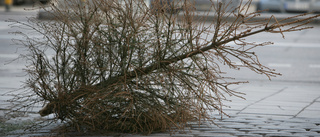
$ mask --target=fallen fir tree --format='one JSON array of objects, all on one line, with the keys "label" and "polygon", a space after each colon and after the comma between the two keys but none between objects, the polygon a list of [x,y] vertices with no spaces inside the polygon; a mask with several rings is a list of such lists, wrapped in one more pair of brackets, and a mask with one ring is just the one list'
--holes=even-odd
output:
[{"label": "fallen fir tree", "polygon": [[[227,96],[235,96],[243,98],[243,93],[232,90],[228,86],[244,82],[235,82],[221,75],[225,72],[218,66],[222,64],[229,66],[231,69],[248,68],[257,73],[265,75],[270,78],[281,74],[259,63],[258,56],[250,50],[256,47],[271,44],[271,42],[258,43],[248,42],[243,38],[263,32],[274,33],[279,33],[283,36],[285,32],[298,31],[311,28],[304,26],[320,15],[308,16],[306,14],[289,17],[283,20],[278,20],[274,17],[257,20],[258,12],[249,13],[248,11],[251,1],[232,8],[228,7],[231,3],[212,2],[212,12],[216,18],[208,22],[205,17],[196,19],[197,13],[192,2],[183,0],[172,3],[165,3],[155,0],[150,8],[144,1],[138,0],[97,0],[80,3],[68,0],[68,2],[59,1],[46,8],[55,20],[49,21],[41,21],[31,18],[28,23],[16,22],[24,26],[29,27],[36,33],[41,34],[42,38],[25,35],[27,39],[18,41],[27,48],[30,53],[23,56],[28,60],[27,70],[29,77],[25,86],[31,90],[31,96],[17,99],[27,99],[30,104],[21,108],[27,108],[37,103],[43,103],[44,107],[39,114],[43,116],[53,114],[53,120],[67,121],[73,127],[81,131],[100,131],[136,133],[144,133],[148,134],[154,131],[163,131],[184,128],[188,121],[214,120],[214,117],[210,116],[210,111],[217,111],[222,115],[226,115],[223,111],[224,101],[228,101]],[[242,65],[232,63],[242,61]],[[61,4],[66,7],[61,8]]]}]

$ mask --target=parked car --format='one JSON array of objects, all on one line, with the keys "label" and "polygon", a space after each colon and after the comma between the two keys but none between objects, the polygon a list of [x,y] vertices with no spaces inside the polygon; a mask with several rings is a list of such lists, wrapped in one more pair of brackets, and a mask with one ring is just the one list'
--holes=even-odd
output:
[{"label": "parked car", "polygon": [[221,2],[226,5],[227,5],[226,11],[230,11],[229,12],[238,7],[240,3],[240,0],[191,0],[194,2],[195,6],[198,11],[205,10],[205,11],[210,10],[212,10],[212,1],[215,4],[219,3],[217,2]]},{"label": "parked car", "polygon": [[153,9],[157,9],[162,8],[160,9],[166,12],[172,11],[175,12],[179,12],[177,11],[182,10],[183,4],[184,3],[180,0],[159,0],[161,1],[150,0],[150,7]]},{"label": "parked car", "polygon": [[[241,0],[186,0],[189,2],[193,3],[197,11],[207,11],[212,10],[212,3],[218,4],[216,3],[221,2],[225,4],[228,4],[226,11],[231,11],[239,5],[240,1]],[[170,5],[174,6],[174,10],[176,11],[184,9],[182,8],[185,1],[183,0],[160,0],[160,4],[156,6],[169,5]],[[154,0],[150,0],[151,2],[151,7],[154,7],[155,5]]]},{"label": "parked car", "polygon": [[24,0],[13,0],[13,5],[21,5],[26,3],[26,1]]},{"label": "parked car", "polygon": [[257,10],[267,12],[284,12],[285,10],[283,4],[284,6],[284,0],[260,0],[257,5]]},{"label": "parked car", "polygon": [[309,12],[310,8],[311,4],[312,6],[313,0],[285,0],[284,3],[284,7],[287,13],[288,12]]},{"label": "parked car", "polygon": [[311,12],[320,13],[320,0],[313,0],[313,2],[310,6],[310,8]]},{"label": "parked car", "polygon": [[37,2],[39,2],[43,4],[47,4],[47,3],[51,1],[49,0],[13,0],[13,5],[18,5],[29,4],[33,4]]},{"label": "parked car", "polygon": [[260,0],[257,5],[257,10],[272,12],[320,12],[320,0]]}]

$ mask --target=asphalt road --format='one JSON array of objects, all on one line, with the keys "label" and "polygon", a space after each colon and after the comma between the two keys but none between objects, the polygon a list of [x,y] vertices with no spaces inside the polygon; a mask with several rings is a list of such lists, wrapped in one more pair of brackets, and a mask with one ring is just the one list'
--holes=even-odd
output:
[{"label": "asphalt road", "polygon": [[[285,39],[279,34],[264,33],[249,37],[246,41],[255,42],[271,41],[275,44],[257,48],[254,50],[259,57],[260,62],[268,67],[275,69],[283,75],[272,79],[272,81],[298,82],[307,83],[320,83],[320,38],[319,34],[320,30],[320,25],[312,24],[315,28],[296,32],[285,33]],[[20,31],[20,28],[12,28],[9,26],[10,22],[6,22],[5,19],[12,18],[26,23],[26,16],[30,17],[36,15],[36,12],[31,12],[27,13],[19,11],[8,13],[1,11],[0,18],[0,82],[0,86],[5,85],[6,81],[7,81],[5,77],[10,78],[8,77],[16,76],[23,80],[24,74],[22,70],[26,61],[20,60],[10,63],[9,62],[19,56],[19,53],[25,52],[20,47],[12,42],[12,38],[20,38],[22,36],[10,34],[10,32]],[[241,69],[240,71],[230,70],[226,67],[221,67],[227,72],[226,76],[234,77],[238,80],[261,81],[268,81],[268,77],[259,75],[247,69]],[[240,63],[239,61],[234,63]]]}]

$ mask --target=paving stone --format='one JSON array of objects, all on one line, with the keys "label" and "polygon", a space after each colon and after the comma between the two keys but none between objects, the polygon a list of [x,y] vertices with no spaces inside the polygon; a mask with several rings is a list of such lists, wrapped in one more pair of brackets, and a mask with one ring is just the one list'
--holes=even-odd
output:
[{"label": "paving stone", "polygon": [[247,132],[260,131],[265,131],[265,130],[257,128],[246,128],[244,129],[239,129],[239,131],[249,133]]},{"label": "paving stone", "polygon": [[148,136],[155,137],[163,137],[170,136],[170,134],[168,133],[153,133],[155,134],[151,134]]},{"label": "paving stone", "polygon": [[283,133],[279,132],[281,133],[276,133],[266,134],[265,137],[298,137],[298,135],[294,135],[290,133]]},{"label": "paving stone", "polygon": [[202,131],[194,130],[191,129],[186,131],[189,133],[194,134],[198,133],[202,133]]},{"label": "paving stone", "polygon": [[241,122],[243,123],[235,121],[231,122],[227,121],[229,122],[223,121],[218,121],[220,122],[216,122],[214,123],[218,125],[216,126],[227,125],[243,125],[248,123]]},{"label": "paving stone", "polygon": [[320,106],[320,102],[314,102],[310,107],[309,105],[307,109],[310,110],[316,111],[320,111],[320,107],[318,106]]},{"label": "paving stone", "polygon": [[[299,112],[298,110],[294,111],[290,110],[283,111],[279,111],[279,109],[277,108],[272,109],[264,108],[259,108],[261,109],[255,108],[248,108],[243,111],[241,112],[244,113],[262,115],[275,115],[290,116],[290,117],[295,116],[293,115]],[[257,107],[259,107],[258,105]]]},{"label": "paving stone", "polygon": [[206,133],[213,133],[226,134],[238,134],[242,132],[240,131],[206,131]]},{"label": "paving stone", "polygon": [[251,120],[247,120],[242,118],[228,118],[230,119],[226,119],[222,120],[222,122],[226,122],[239,123],[249,123],[250,121]]},{"label": "paving stone", "polygon": [[236,129],[228,128],[215,128],[209,131],[207,131],[205,132],[218,131],[229,132],[238,131]]},{"label": "paving stone", "polygon": [[13,98],[13,96],[4,95],[0,95],[0,103],[3,104],[8,104],[9,103],[8,100]]},{"label": "paving stone", "polygon": [[317,137],[320,137],[320,134],[316,132],[307,132],[305,133],[296,133],[292,135],[296,135],[307,136]]},{"label": "paving stone", "polygon": [[265,118],[254,115],[245,115],[247,116],[242,116],[242,118],[248,121],[252,121],[250,122],[255,121],[264,121],[265,119]]},{"label": "paving stone", "polygon": [[272,130],[264,130],[260,131],[252,131],[248,133],[254,134],[265,135],[269,134],[278,133],[278,131]]},{"label": "paving stone", "polygon": [[200,125],[198,124],[190,124],[192,125],[187,125],[188,127],[195,128],[208,128],[210,126],[201,124]]},{"label": "paving stone", "polygon": [[277,129],[281,127],[274,125],[270,124],[266,124],[264,125],[260,125],[256,126],[257,128],[264,129]]},{"label": "paving stone", "polygon": [[[194,137],[194,135],[192,134],[177,134],[163,133],[154,133],[156,134],[151,134],[147,136],[154,137]],[[137,137],[148,137],[144,135],[127,135],[124,137],[134,137],[132,136]],[[90,137],[94,137],[96,136],[92,136]]]},{"label": "paving stone", "polygon": [[251,121],[243,119],[241,120],[237,120],[233,119],[235,120],[223,121],[225,123],[232,123],[243,124],[247,124]]},{"label": "paving stone", "polygon": [[300,129],[301,128],[299,124],[297,123],[282,123],[279,125],[277,126],[281,126],[283,128],[290,128],[288,129],[296,128]]},{"label": "paving stone", "polygon": [[4,102],[5,103],[0,103],[0,110],[2,111],[3,110],[7,110],[8,108],[12,107],[12,104]]},{"label": "paving stone", "polygon": [[254,121],[256,122],[251,122],[247,124],[250,125],[254,127],[263,126],[267,125],[269,123],[267,123],[263,121]]},{"label": "paving stone", "polygon": [[293,117],[292,115],[275,115],[273,114],[269,115],[266,114],[262,115],[256,115],[259,116],[262,118],[267,119],[264,121],[275,121],[280,122],[278,121],[289,119]]},{"label": "paving stone", "polygon": [[208,121],[193,121],[191,122],[187,122],[187,125],[207,125]]},{"label": "paving stone", "polygon": [[311,123],[312,123],[318,126],[320,126],[320,119],[319,118],[313,119],[309,118],[311,119],[308,119],[310,124]]},{"label": "paving stone", "polygon": [[26,134],[21,136],[24,137],[38,137],[49,136],[51,135],[47,135],[42,133],[38,133],[36,134]]},{"label": "paving stone", "polygon": [[175,135],[171,135],[171,137],[194,137],[194,135],[188,134],[173,134]]},{"label": "paving stone", "polygon": [[195,137],[232,137],[235,135],[228,133],[203,133],[205,134],[200,134]]},{"label": "paving stone", "polygon": [[263,135],[251,134],[243,133],[239,133],[241,134],[235,134],[235,136],[240,137],[263,137]]},{"label": "paving stone", "polygon": [[320,112],[320,111],[315,111],[306,109],[300,113],[297,117],[308,118],[319,118]]},{"label": "paving stone", "polygon": [[282,123],[288,118],[269,118],[268,121],[272,121],[276,123]]},{"label": "paving stone", "polygon": [[261,119],[251,120],[250,119],[249,123],[260,123],[258,122],[262,123],[260,122],[265,123],[269,120],[266,118],[259,118]]},{"label": "paving stone", "polygon": [[254,126],[253,125],[245,124],[238,125],[234,125],[230,124],[232,125],[224,125],[221,127],[228,128],[238,129],[249,128],[253,128]]},{"label": "paving stone", "polygon": [[320,127],[316,129],[312,129],[309,131],[314,132],[320,133]]},{"label": "paving stone", "polygon": [[211,131],[216,128],[192,128],[193,130],[204,131]]},{"label": "paving stone", "polygon": [[289,129],[287,130],[283,130],[283,132],[288,132],[293,134],[298,133],[305,133],[310,132],[305,130],[306,129]]},{"label": "paving stone", "polygon": [[266,137],[305,137],[307,136],[298,135],[294,135],[290,134],[292,135],[288,134],[290,135],[284,134],[270,134],[263,136]]},{"label": "paving stone", "polygon": [[179,131],[176,131],[176,133],[183,134],[190,134],[199,132],[201,131],[193,130],[194,131],[188,130],[183,130]]},{"label": "paving stone", "polygon": [[293,126],[296,128],[307,129],[305,130],[317,129],[318,128],[315,124],[305,123],[301,123],[298,125]]},{"label": "paving stone", "polygon": [[[134,135],[128,134],[130,135],[121,135],[121,137],[145,137],[142,135]],[[87,136],[90,137],[97,137],[95,136]],[[160,137],[168,137],[166,136],[159,136]],[[153,136],[153,137],[157,137],[157,136]],[[171,135],[169,134],[168,134],[169,136]],[[81,135],[81,137],[82,137],[82,136]],[[102,136],[101,135],[101,137],[102,137]]]},{"label": "paving stone", "polygon": [[256,126],[260,129],[275,130],[279,131],[283,130],[287,130],[292,129],[287,127],[281,126],[277,126],[273,125],[275,126],[269,125],[259,125],[261,126]]},{"label": "paving stone", "polygon": [[300,118],[295,118],[291,119],[288,119],[283,122],[296,123],[304,123],[309,122],[309,120]]}]

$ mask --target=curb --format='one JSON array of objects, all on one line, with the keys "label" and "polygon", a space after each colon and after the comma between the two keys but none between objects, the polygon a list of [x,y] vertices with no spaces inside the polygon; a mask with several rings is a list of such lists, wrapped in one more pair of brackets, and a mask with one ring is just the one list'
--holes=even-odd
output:
[{"label": "curb", "polygon": [[43,9],[40,9],[37,15],[37,18],[40,20],[53,20],[54,18],[54,16],[47,11]]},{"label": "curb", "polygon": [[[271,17],[273,16],[274,17],[279,21],[283,20],[282,23],[290,22],[295,21],[301,19],[307,18],[318,14],[309,14],[305,16],[299,16],[297,15],[303,15],[303,12],[302,14],[298,14],[280,13],[275,13],[277,14],[269,13],[257,13],[260,15],[251,19],[250,21],[260,21],[264,20],[269,21],[267,20],[271,19],[270,22],[274,23],[275,21],[275,19]],[[197,11],[196,13],[195,11],[195,17],[193,20],[197,21],[201,20],[202,21],[210,22],[216,20],[217,16],[215,13],[216,12]],[[42,9],[38,12],[38,19],[43,20],[53,20],[54,18],[51,14],[46,11]],[[314,18],[309,24],[320,25],[320,18]],[[224,19],[231,22],[232,20],[233,22],[236,18],[233,16],[224,16]],[[178,16],[178,18],[180,21],[183,17],[184,16],[182,12]],[[298,17],[289,19],[288,18],[294,16],[298,16]]]},{"label": "curb", "polygon": [[[250,19],[250,22],[261,21],[265,20],[267,23],[270,19],[271,24],[276,22],[276,20],[280,23],[284,23],[296,21],[302,19],[304,19],[318,14],[308,14],[304,16],[300,16],[298,15],[303,15],[303,13],[299,14],[280,13],[275,14],[271,13],[257,13],[258,16],[254,17],[255,18]],[[199,12],[195,12],[195,18],[192,20],[197,21],[202,21],[211,22],[217,19],[217,16],[215,12],[205,12],[197,11]],[[233,22],[236,18],[236,17],[232,15],[230,16],[224,16],[223,19],[230,22]],[[320,25],[320,17],[314,19],[309,23],[311,24]],[[180,21],[184,16],[183,14],[180,14],[178,18],[179,18]],[[297,16],[299,17],[291,18],[289,17],[294,17],[292,16]]]},{"label": "curb", "polygon": [[[35,10],[35,7],[29,6],[24,7],[20,6],[13,6],[11,12],[7,12],[3,14],[8,15],[14,15],[18,14],[23,15],[27,15],[31,13],[35,13],[37,15],[37,19],[42,20],[52,20],[54,19],[53,15],[52,15],[47,11],[43,9]],[[268,20],[273,16],[279,21],[294,16],[301,15],[304,13],[299,14],[289,13],[257,13],[261,16],[257,16],[250,21],[264,20]],[[207,10],[203,9],[197,9],[199,10],[195,12],[195,16],[194,20],[200,20],[210,22],[210,21],[214,21],[217,17],[215,13],[216,12],[208,12]],[[303,19],[318,14],[310,14],[303,17],[299,17],[286,20],[283,23],[294,21],[299,19]],[[311,24],[316,25],[320,25],[320,18],[316,18],[312,20]],[[234,21],[236,17],[232,16],[224,16],[224,19],[228,21]],[[178,18],[181,19],[184,15],[181,13]],[[275,20],[271,18],[271,22],[275,22]],[[255,12],[255,10],[251,9],[250,10],[251,12]],[[2,7],[0,9],[3,10]]]}]

